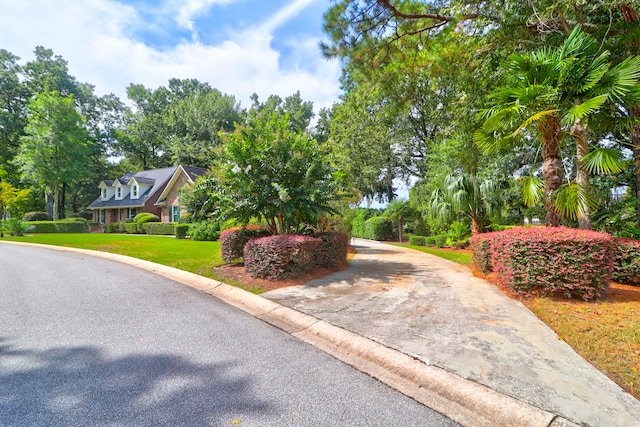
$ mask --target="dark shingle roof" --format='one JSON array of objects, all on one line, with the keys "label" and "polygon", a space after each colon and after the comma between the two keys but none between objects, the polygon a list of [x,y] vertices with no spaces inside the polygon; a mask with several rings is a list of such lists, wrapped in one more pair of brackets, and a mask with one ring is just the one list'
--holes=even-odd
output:
[{"label": "dark shingle roof", "polygon": [[137,199],[131,199],[131,193],[121,200],[115,200],[115,195],[103,202],[99,196],[94,202],[89,205],[90,209],[116,208],[125,207],[139,207],[144,205],[150,198],[157,197],[162,186],[170,179],[177,169],[177,167],[173,167],[150,170],[133,173],[128,173],[117,180],[125,186],[133,176],[137,182],[142,183],[141,180],[145,183],[153,184],[153,187],[146,192]]}]

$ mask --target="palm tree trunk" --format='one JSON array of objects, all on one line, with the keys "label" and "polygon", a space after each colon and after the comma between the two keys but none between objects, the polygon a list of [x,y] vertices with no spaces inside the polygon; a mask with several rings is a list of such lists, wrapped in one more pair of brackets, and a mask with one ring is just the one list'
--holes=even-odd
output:
[{"label": "palm tree trunk", "polygon": [[[638,229],[640,226],[640,124],[633,122],[631,134],[631,144],[634,160],[634,172],[636,188],[636,215]],[[636,10],[632,2],[619,5],[623,19],[627,23],[638,23],[640,19]],[[629,117],[640,117],[640,104],[629,108]],[[636,42],[631,44],[629,54],[634,54],[640,47],[640,43]]]},{"label": "palm tree trunk", "polygon": [[[631,134],[631,143],[634,160],[634,172],[636,188],[636,211],[637,227],[640,228],[640,123],[633,123]],[[640,117],[640,104],[639,106],[633,107],[628,110],[631,117]]]},{"label": "palm tree trunk", "polygon": [[[571,135],[576,143],[577,152],[576,161],[577,167],[576,178],[576,182],[584,192],[589,191],[589,175],[587,170],[581,165],[580,160],[589,153],[588,140],[588,126],[587,122],[580,119],[576,119],[570,130]],[[578,214],[578,218],[579,228],[585,230],[592,230],[592,224],[589,207],[588,205],[583,207],[583,212]]]},{"label": "palm tree trunk", "polygon": [[543,168],[544,190],[544,200],[546,212],[546,225],[552,227],[557,227],[561,225],[562,217],[555,209],[551,195],[561,186],[564,179],[564,171],[562,161],[560,155],[560,147],[559,145],[561,128],[557,116],[553,115],[549,115],[544,119],[539,121],[539,129],[542,141]]}]

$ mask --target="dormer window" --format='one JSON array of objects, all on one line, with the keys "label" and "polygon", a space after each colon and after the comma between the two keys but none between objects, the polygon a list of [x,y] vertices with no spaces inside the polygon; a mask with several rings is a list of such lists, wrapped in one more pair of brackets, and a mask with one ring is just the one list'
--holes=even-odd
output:
[{"label": "dormer window", "polygon": [[122,187],[117,187],[116,190],[116,199],[121,200],[122,198]]},{"label": "dormer window", "polygon": [[105,188],[104,187],[101,191],[101,198],[102,200],[106,200],[107,198],[107,189]]},{"label": "dormer window", "polygon": [[137,199],[138,197],[138,191],[139,189],[137,184],[134,184],[132,187],[132,193],[131,198],[133,199]]}]

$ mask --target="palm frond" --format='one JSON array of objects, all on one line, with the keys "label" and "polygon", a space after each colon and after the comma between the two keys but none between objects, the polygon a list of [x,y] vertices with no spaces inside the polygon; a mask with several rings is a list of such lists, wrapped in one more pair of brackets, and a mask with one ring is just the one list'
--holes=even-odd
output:
[{"label": "palm frond", "polygon": [[524,203],[529,207],[537,205],[541,201],[543,197],[543,193],[544,183],[541,178],[530,175],[530,176],[520,178],[521,185],[522,189],[522,195]]},{"label": "palm frond", "polygon": [[608,98],[607,94],[596,96],[580,104],[576,105],[569,109],[563,117],[563,122],[568,125],[573,123],[577,119],[582,119],[594,112],[604,104]]},{"label": "palm frond", "polygon": [[517,136],[519,132],[527,127],[532,123],[537,121],[546,116],[554,114],[560,110],[554,109],[545,109],[547,110],[540,111],[527,118],[509,137],[513,137]]},{"label": "palm frond", "polygon": [[597,209],[598,204],[595,198],[587,187],[574,183],[565,184],[556,190],[552,195],[554,206],[557,212],[566,217],[573,219],[577,219],[585,217],[591,212]]},{"label": "palm frond", "polygon": [[624,159],[622,152],[618,149],[614,148],[595,148],[586,155],[579,159],[580,164],[591,174],[604,174],[619,173],[626,169],[629,162],[628,160]]}]

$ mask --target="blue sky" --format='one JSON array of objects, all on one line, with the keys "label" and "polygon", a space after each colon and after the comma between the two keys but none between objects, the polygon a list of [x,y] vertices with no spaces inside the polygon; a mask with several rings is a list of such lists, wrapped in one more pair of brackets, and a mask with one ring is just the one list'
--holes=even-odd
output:
[{"label": "blue sky", "polygon": [[247,108],[250,95],[255,92],[263,99],[272,94],[287,96],[299,90],[304,100],[313,100],[315,112],[337,101],[339,94],[340,63],[322,58],[318,45],[325,36],[322,31],[322,15],[331,3],[327,0],[92,0],[0,0],[0,47],[20,56],[23,63],[33,58],[33,50],[38,44],[50,49],[68,61],[71,74],[80,81],[96,85],[96,94],[114,93],[125,101],[127,85],[137,83],[153,88],[166,84],[170,78],[196,78],[228,94],[233,94]]}]

